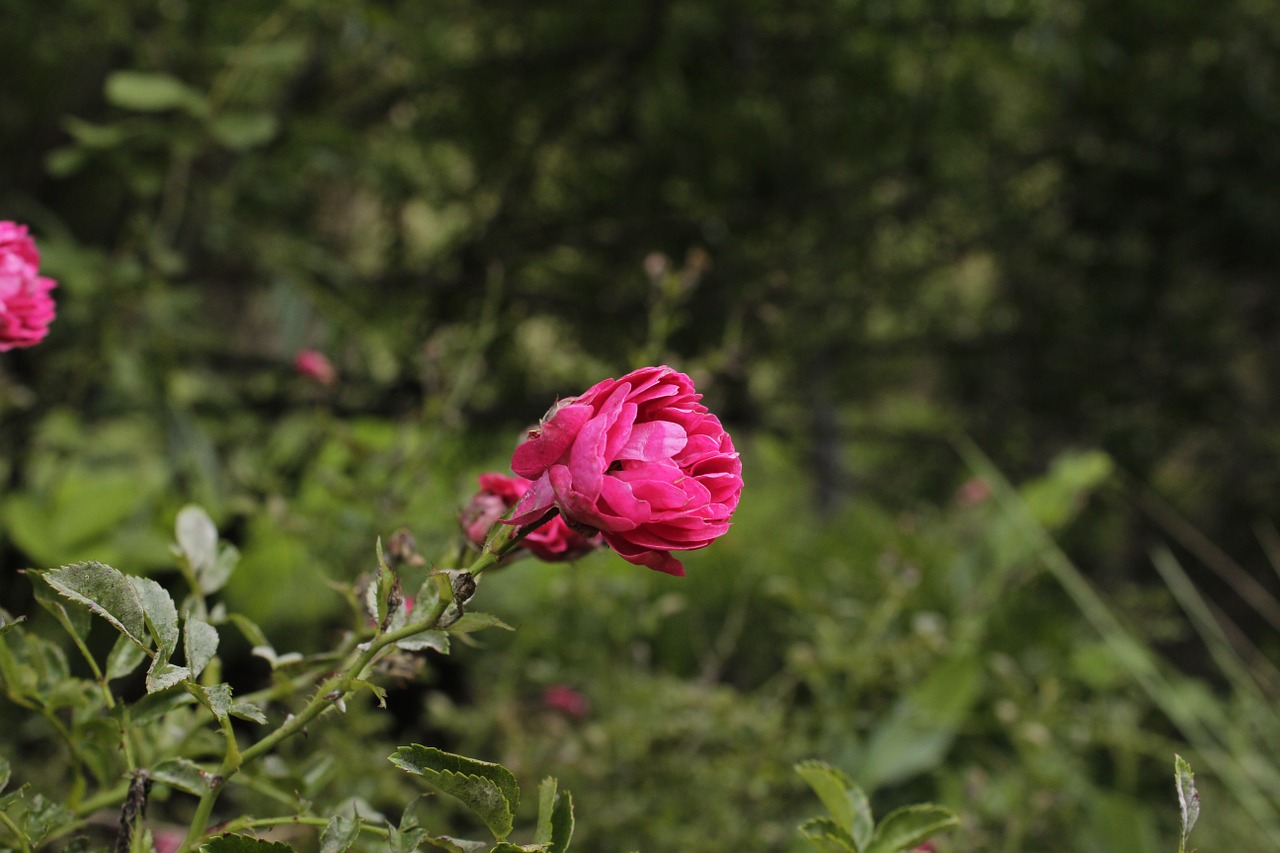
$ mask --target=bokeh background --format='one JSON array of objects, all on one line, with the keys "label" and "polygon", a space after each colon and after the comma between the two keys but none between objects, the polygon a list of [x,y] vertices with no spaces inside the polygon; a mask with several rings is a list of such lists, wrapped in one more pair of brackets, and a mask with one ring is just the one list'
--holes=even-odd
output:
[{"label": "bokeh background", "polygon": [[[735,529],[673,581],[601,554],[571,566],[518,565],[484,585],[485,605],[519,630],[428,666],[428,685],[392,694],[392,715],[368,716],[364,738],[429,738],[514,767],[527,782],[552,773],[578,795],[578,850],[792,850],[794,824],[817,807],[789,766],[807,756],[834,762],[871,791],[877,809],[931,797],[966,816],[943,850],[1170,850],[1178,822],[1170,767],[1176,750],[1196,766],[1205,800],[1201,847],[1263,850],[1280,835],[1278,684],[1280,459],[1280,8],[1268,0],[1197,3],[1085,0],[662,0],[610,3],[113,0],[3,0],[0,51],[0,217],[30,223],[58,287],[59,317],[44,345],[0,356],[0,601],[21,613],[31,596],[17,569],[94,558],[131,572],[169,572],[172,517],[188,501],[204,505],[246,556],[228,599],[305,649],[324,645],[345,605],[326,583],[367,570],[374,537],[408,525],[428,555],[456,548],[456,513],[482,470],[503,468],[520,430],[561,397],[645,363],[667,362],[693,375],[740,445],[748,481]],[[332,771],[317,783],[394,813],[399,792]],[[294,355],[310,347],[330,357],[339,379],[326,387],[295,372]],[[544,700],[561,684],[588,700],[581,715]],[[333,734],[326,750],[351,760],[367,746]],[[246,682],[265,676],[225,649]]]}]

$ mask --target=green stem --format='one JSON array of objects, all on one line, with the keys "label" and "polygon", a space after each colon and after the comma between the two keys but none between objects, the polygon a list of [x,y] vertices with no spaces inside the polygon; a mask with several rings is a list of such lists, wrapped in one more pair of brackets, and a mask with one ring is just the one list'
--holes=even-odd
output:
[{"label": "green stem", "polygon": [[[199,801],[187,836],[177,853],[189,853],[205,835],[211,813],[225,783],[244,766],[269,753],[285,740],[305,730],[308,725],[332,707],[338,706],[353,690],[354,686],[383,651],[398,641],[435,628],[439,623],[451,601],[442,594],[423,619],[393,631],[379,634],[350,651],[347,663],[320,684],[304,708],[286,720],[274,731],[241,753],[235,750],[233,733],[227,728],[228,752],[215,782]],[[518,546],[520,540],[538,527],[554,518],[557,511],[553,509],[532,524],[520,526],[496,523],[480,554],[467,570],[474,578],[493,566]]]},{"label": "green stem", "polygon": [[0,823],[10,830],[15,838],[20,850],[24,853],[31,853],[32,849],[26,835],[21,830],[4,812],[0,811]]},{"label": "green stem", "polygon": [[[331,819],[327,818],[306,816],[287,816],[283,817],[254,819],[244,818],[231,821],[225,827],[226,831],[238,831],[243,829],[266,828],[289,825],[304,825],[318,827],[327,827]],[[389,837],[390,833],[389,828],[361,822],[359,831],[385,838]]]}]

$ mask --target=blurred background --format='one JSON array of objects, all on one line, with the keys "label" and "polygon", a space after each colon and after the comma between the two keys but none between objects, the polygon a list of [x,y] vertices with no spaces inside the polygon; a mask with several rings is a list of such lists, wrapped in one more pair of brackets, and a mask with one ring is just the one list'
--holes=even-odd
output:
[{"label": "blurred background", "polygon": [[[0,217],[30,224],[58,289],[59,317],[42,346],[0,356],[0,603],[24,613],[31,593],[16,569],[94,558],[131,572],[170,572],[172,517],[188,501],[204,505],[246,556],[228,597],[262,624],[314,649],[325,644],[345,605],[326,583],[368,569],[373,538],[407,525],[429,556],[455,548],[457,512],[483,470],[505,468],[513,442],[554,400],[646,363],[669,363],[691,374],[742,450],[747,486],[734,530],[673,581],[600,554],[569,567],[521,563],[484,585],[485,606],[519,629],[429,665],[431,687],[391,695],[392,715],[368,716],[369,738],[435,740],[514,767],[526,782],[553,774],[578,795],[578,850],[793,850],[793,825],[817,807],[789,766],[808,756],[834,762],[870,791],[877,810],[929,797],[962,812],[965,825],[938,849],[1153,851],[1175,844],[1174,751],[1192,760],[1205,798],[1201,846],[1261,850],[1280,835],[1280,633],[1280,297],[1280,13],[1269,0],[1184,3],[1103,0],[494,2],[90,0],[0,0]],[[363,789],[333,770],[318,783],[394,812],[398,791]],[[337,374],[328,384],[294,370],[301,350],[324,352]],[[369,750],[332,734],[334,757]],[[244,652],[244,679],[264,678]]]}]

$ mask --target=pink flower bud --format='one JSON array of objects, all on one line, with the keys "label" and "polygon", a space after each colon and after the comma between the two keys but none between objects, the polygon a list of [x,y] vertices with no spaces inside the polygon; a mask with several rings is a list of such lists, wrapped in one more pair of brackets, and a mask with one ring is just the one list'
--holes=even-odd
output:
[{"label": "pink flower bud", "polygon": [[[467,538],[479,547],[483,545],[493,525],[527,493],[532,483],[526,479],[493,472],[479,476],[480,491],[473,496],[460,515],[460,523]],[[589,538],[571,529],[562,518],[556,517],[536,528],[520,541],[521,546],[540,559],[551,562],[570,560],[582,556],[599,547],[599,540],[594,536]]]},{"label": "pink flower bud", "polygon": [[579,396],[560,401],[514,452],[511,466],[516,473],[533,481],[506,523],[529,524],[555,508],[572,527],[600,530],[607,544],[627,561],[676,576],[684,575],[684,567],[670,552],[702,548],[727,532],[743,486],[740,458],[718,418],[706,409],[688,376],[664,366],[642,368],[616,380],[605,380]]},{"label": "pink flower bud", "polygon": [[39,253],[25,226],[11,221],[0,221],[0,352],[16,348],[33,346],[43,340],[56,314],[56,306],[49,293],[57,284],[51,279],[38,275]]},{"label": "pink flower bud", "polygon": [[294,361],[294,366],[299,374],[324,386],[332,386],[337,380],[337,373],[329,359],[323,354],[316,350],[308,349],[298,353]]}]

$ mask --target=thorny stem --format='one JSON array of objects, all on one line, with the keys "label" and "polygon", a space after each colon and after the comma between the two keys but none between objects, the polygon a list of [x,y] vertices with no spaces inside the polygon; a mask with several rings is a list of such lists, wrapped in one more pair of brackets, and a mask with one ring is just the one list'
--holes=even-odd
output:
[{"label": "thorny stem", "polygon": [[[438,627],[452,599],[442,595],[423,618],[399,629],[382,633],[351,650],[346,663],[319,685],[305,707],[298,713],[287,718],[275,731],[239,753],[232,748],[233,736],[228,730],[229,745],[227,755],[210,789],[200,798],[187,835],[176,853],[190,853],[205,835],[212,810],[225,783],[244,766],[269,753],[283,741],[303,731],[306,726],[332,707],[339,707],[346,697],[356,689],[366,670],[384,650],[401,640]],[[496,523],[478,557],[467,570],[474,578],[492,567],[518,546],[520,540],[556,516],[557,510],[553,509],[534,523],[521,526]]]}]

